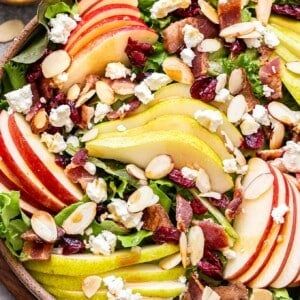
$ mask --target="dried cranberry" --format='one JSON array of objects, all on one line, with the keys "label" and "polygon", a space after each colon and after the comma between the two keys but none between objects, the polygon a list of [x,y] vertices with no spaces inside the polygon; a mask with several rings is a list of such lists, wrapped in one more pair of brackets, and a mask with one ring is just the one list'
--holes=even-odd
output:
[{"label": "dried cranberry", "polygon": [[160,227],[154,232],[153,237],[154,242],[159,243],[157,244],[167,243],[171,243],[178,244],[180,236],[180,232],[177,228],[173,227]]},{"label": "dried cranberry", "polygon": [[42,70],[40,64],[33,64],[29,69],[27,72],[26,77],[27,82],[29,83],[33,83],[43,78]]},{"label": "dried cranberry", "polygon": [[228,44],[226,44],[226,47],[228,47],[232,55],[236,56],[243,52],[247,49],[246,45],[244,41],[240,39],[235,39],[237,40],[232,43]]},{"label": "dried cranberry", "polygon": [[185,178],[182,173],[181,170],[177,169],[174,169],[169,173],[168,178],[179,185],[186,188],[191,188],[195,186],[195,182],[192,180]]},{"label": "dried cranberry", "polygon": [[71,112],[71,113],[70,117],[73,122],[73,123],[77,125],[81,123],[82,119],[80,108],[76,108],[75,105],[76,104],[72,101],[67,101],[68,106],[69,105]]},{"label": "dried cranberry", "polygon": [[283,15],[299,20],[300,18],[300,5],[291,5],[287,4],[283,5],[277,4],[273,4],[272,8],[272,12],[276,14]]},{"label": "dried cranberry", "polygon": [[63,127],[55,127],[51,125],[49,125],[46,131],[48,133],[54,135],[56,133],[61,133],[63,129]]},{"label": "dried cranberry", "polygon": [[230,203],[230,199],[224,194],[222,194],[221,199],[209,198],[209,200],[214,206],[222,209],[226,209],[229,203]]},{"label": "dried cranberry", "polygon": [[63,249],[63,253],[64,255],[68,255],[72,254],[81,253],[85,250],[85,246],[83,242],[83,241],[78,238],[74,237],[69,237],[65,236],[61,238],[60,245]]},{"label": "dried cranberry", "polygon": [[59,166],[63,168],[65,168],[71,161],[70,157],[65,155],[61,155],[57,154],[55,157],[55,163]]},{"label": "dried cranberry", "polygon": [[197,0],[192,0],[191,3],[191,4],[188,8],[184,9],[178,9],[173,12],[172,15],[182,18],[193,17],[199,16],[200,12],[201,13],[199,5]]},{"label": "dried cranberry", "polygon": [[257,131],[259,132],[249,135],[245,136],[244,139],[243,144],[243,148],[247,149],[251,149],[254,150],[262,148],[264,144],[265,138],[264,134],[262,130]]},{"label": "dried cranberry", "polygon": [[96,217],[100,217],[103,213],[107,212],[106,206],[102,204],[97,204],[96,213]]},{"label": "dried cranberry", "polygon": [[143,67],[145,64],[147,60],[147,56],[141,52],[137,51],[132,51],[130,55],[130,60],[132,64],[138,67]]},{"label": "dried cranberry", "polygon": [[83,166],[87,161],[88,157],[88,153],[86,149],[81,149],[77,151],[73,157],[72,160],[73,163],[80,166],[80,165]]},{"label": "dried cranberry", "polygon": [[212,77],[202,76],[198,78],[197,78],[192,85],[190,91],[193,98],[202,100],[206,102],[208,102],[213,101],[216,95],[215,88],[216,90],[217,81],[216,79]]},{"label": "dried cranberry", "polygon": [[195,199],[191,201],[191,206],[194,214],[200,215],[206,213],[208,211],[206,207],[199,201],[201,200]]},{"label": "dried cranberry", "polygon": [[204,257],[201,260],[198,264],[198,267],[201,272],[206,275],[215,279],[222,279],[222,264],[216,252],[208,249],[205,249]]}]

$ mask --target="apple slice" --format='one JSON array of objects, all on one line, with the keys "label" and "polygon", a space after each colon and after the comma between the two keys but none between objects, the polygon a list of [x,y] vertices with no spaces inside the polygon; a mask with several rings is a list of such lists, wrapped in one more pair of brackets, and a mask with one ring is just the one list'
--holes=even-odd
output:
[{"label": "apple slice", "polygon": [[83,0],[79,2],[78,6],[80,15],[84,15],[87,12],[94,11],[94,10],[107,5],[112,4],[127,4],[136,7],[138,6],[138,0],[123,0],[125,1],[117,0]]},{"label": "apple slice", "polygon": [[64,172],[64,170],[55,163],[55,156],[49,152],[40,140],[39,136],[32,133],[30,126],[20,114],[15,113],[11,116],[10,114],[8,123],[10,134],[23,158],[26,163],[31,170],[37,177],[45,187],[59,199],[66,204],[71,204],[81,199],[83,195],[79,187],[72,183],[68,178]]},{"label": "apple slice", "polygon": [[248,283],[248,286],[252,288],[261,288],[269,286],[273,282],[279,277],[287,262],[293,244],[293,240],[295,236],[296,226],[296,216],[295,212],[296,206],[296,199],[294,199],[292,190],[291,186],[287,182],[287,180],[284,176],[289,192],[289,212],[285,216],[285,221],[279,233],[282,238],[282,241],[278,242],[275,248],[273,249],[272,254],[268,261],[260,272],[253,280]]},{"label": "apple slice", "polygon": [[[277,201],[278,196],[274,191],[274,186],[273,186],[258,198],[251,200],[244,199],[241,207],[242,211],[235,219],[233,226],[239,236],[238,240],[235,244],[233,248],[237,255],[235,259],[228,261],[224,271],[224,278],[228,280],[234,279],[242,275],[252,264],[258,256],[261,249],[271,229],[272,225],[271,211]],[[259,174],[270,173],[270,169],[267,163],[260,159],[254,158],[249,161],[249,171],[245,178],[254,178]]]},{"label": "apple slice", "polygon": [[36,199],[42,206],[46,207],[49,211],[53,212],[57,212],[66,206],[56,197],[46,189],[46,188],[39,180],[27,165],[23,158],[21,154],[18,150],[9,131],[8,121],[9,117],[8,113],[6,111],[2,111],[0,115],[0,122],[1,126],[0,131],[0,154],[8,168],[18,177],[24,190],[30,193],[31,197]]},{"label": "apple slice", "polygon": [[[236,280],[245,283],[251,280],[256,277],[267,262],[271,255],[273,250],[276,245],[280,230],[283,225],[273,222],[272,226],[268,235],[261,248],[257,257],[251,265],[240,277],[236,278]],[[277,195],[278,193],[277,201],[273,203],[273,208],[274,208],[280,205],[288,205],[287,190],[286,184],[282,174],[278,169],[270,167],[271,172],[274,177],[274,194]]]},{"label": "apple slice", "polygon": [[300,195],[298,190],[290,176],[287,175],[286,178],[289,182],[295,201],[295,208],[294,213],[297,217],[296,216],[295,234],[292,240],[292,244],[290,252],[285,265],[281,270],[280,275],[272,282],[271,286],[275,288],[283,288],[289,285],[294,281],[298,274],[300,270],[300,256],[299,252],[300,246]]},{"label": "apple slice", "polygon": [[77,42],[82,33],[89,29],[93,28],[95,24],[98,24],[105,19],[118,16],[125,15],[140,18],[140,11],[136,7],[121,3],[113,4],[107,5],[96,10],[83,16],[81,21],[79,22],[77,26],[72,32],[65,47],[66,52],[72,50],[72,45]]},{"label": "apple slice", "polygon": [[101,37],[94,41],[84,48],[74,57],[71,65],[68,71],[68,80],[64,85],[64,90],[65,90],[75,83],[81,83],[85,80],[87,75],[94,74],[103,74],[108,63],[113,62],[120,62],[126,64],[128,63],[128,58],[125,52],[129,36],[140,42],[146,42],[152,44],[157,41],[158,35],[151,29],[144,26],[136,26],[127,26],[120,29],[114,30],[101,36]]}]

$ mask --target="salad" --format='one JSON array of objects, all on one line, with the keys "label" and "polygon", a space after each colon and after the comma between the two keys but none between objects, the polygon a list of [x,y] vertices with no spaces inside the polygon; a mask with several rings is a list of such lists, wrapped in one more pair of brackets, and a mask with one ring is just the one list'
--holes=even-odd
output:
[{"label": "salad", "polygon": [[70,0],[41,0],[37,14],[38,26],[17,54],[4,63],[0,89],[0,236],[11,253],[20,260],[31,275],[56,299],[99,299],[138,300],[142,299],[229,300],[298,299],[300,280],[300,24],[300,3],[296,0],[259,0],[255,1],[225,0],[82,0],[77,3]]}]

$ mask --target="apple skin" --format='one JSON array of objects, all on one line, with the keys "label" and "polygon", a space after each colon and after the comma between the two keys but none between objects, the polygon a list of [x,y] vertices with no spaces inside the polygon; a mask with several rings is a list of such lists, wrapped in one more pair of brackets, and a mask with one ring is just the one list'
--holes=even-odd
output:
[{"label": "apple skin", "polygon": [[28,166],[46,188],[64,203],[70,205],[81,199],[83,195],[79,188],[70,181],[65,174],[62,168],[56,165],[54,155],[49,152],[41,142],[39,137],[33,134],[29,125],[21,115],[15,113],[9,116],[8,123],[10,134],[15,142],[17,148]]}]

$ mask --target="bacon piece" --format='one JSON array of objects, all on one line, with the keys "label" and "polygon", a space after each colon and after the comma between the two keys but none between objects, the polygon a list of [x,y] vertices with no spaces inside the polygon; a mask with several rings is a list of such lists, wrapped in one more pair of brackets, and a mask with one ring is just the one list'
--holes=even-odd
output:
[{"label": "bacon piece", "polygon": [[39,243],[31,241],[25,241],[23,247],[23,252],[25,255],[27,259],[34,260],[46,260],[50,259],[53,247],[53,244],[45,243]]},{"label": "bacon piece", "polygon": [[189,201],[188,201],[181,196],[177,194],[176,199],[176,215],[177,227],[180,231],[184,231],[183,232],[187,230],[191,222],[193,215],[193,211]]},{"label": "bacon piece", "polygon": [[78,125],[80,128],[84,129],[88,128],[88,126],[91,122],[92,119],[94,115],[94,108],[86,105],[82,105],[81,108],[81,121]]},{"label": "bacon piece", "polygon": [[243,198],[243,194],[242,189],[236,189],[234,192],[233,199],[228,205],[225,211],[225,215],[229,221],[234,220],[236,216],[240,213],[240,207],[242,203]]},{"label": "bacon piece", "polygon": [[280,76],[280,61],[279,57],[276,57],[276,58],[262,65],[259,72],[259,77],[263,84],[268,86],[275,91],[270,96],[266,99],[270,100],[277,100],[282,98],[282,82]]},{"label": "bacon piece", "polygon": [[259,57],[261,58],[259,58],[262,65],[266,63],[270,60],[271,57],[274,52],[274,50],[264,45],[262,46],[258,49],[258,50],[261,56]]},{"label": "bacon piece", "polygon": [[168,215],[164,208],[159,204],[156,204],[149,207],[144,210],[143,219],[144,225],[143,223],[143,228],[150,231],[155,231],[160,227],[165,227],[170,228],[174,227],[170,220]]},{"label": "bacon piece", "polygon": [[228,247],[229,245],[228,237],[223,227],[220,225],[208,220],[204,220],[199,222],[199,226],[200,226],[203,232],[205,239],[205,246],[211,249],[217,250],[220,249]]},{"label": "bacon piece", "polygon": [[130,107],[129,109],[123,112],[119,110],[114,111],[107,114],[107,118],[110,120],[114,120],[121,119],[125,118],[126,116],[136,110],[141,104],[141,102],[137,99],[133,99],[133,100],[127,103]]},{"label": "bacon piece", "polygon": [[75,154],[72,159],[72,163],[73,163],[78,166],[85,166],[83,165],[87,162],[88,156],[88,151],[85,149],[81,149],[79,150],[75,153]]},{"label": "bacon piece", "polygon": [[213,278],[218,280],[222,279],[222,277],[223,267],[220,259],[217,254],[217,252],[212,250],[207,247],[206,247],[204,252],[204,256],[198,264],[198,268],[206,275]]},{"label": "bacon piece", "polygon": [[25,232],[21,235],[21,238],[25,241],[39,243],[43,243],[43,241],[33,230],[29,230]]},{"label": "bacon piece", "polygon": [[177,52],[180,48],[184,46],[184,42],[182,30],[185,25],[187,24],[191,25],[195,27],[203,34],[205,38],[213,38],[218,36],[218,26],[209,21],[206,17],[202,16],[196,17],[189,17],[179,21],[173,23],[166,28],[162,33],[164,41],[164,46],[167,52],[172,53]]},{"label": "bacon piece", "polygon": [[242,69],[243,71],[243,79],[244,77],[243,86],[241,92],[241,93],[245,98],[248,106],[248,110],[250,111],[254,108],[256,104],[259,104],[259,101],[255,96],[253,92],[251,84],[244,69]]},{"label": "bacon piece", "polygon": [[241,21],[241,9],[242,5],[241,0],[229,0],[226,2],[218,5],[218,11],[219,21],[221,29],[225,28],[234,24],[242,22]]},{"label": "bacon piece", "polygon": [[192,72],[195,78],[197,78],[201,76],[207,75],[208,69],[208,62],[209,64],[208,57],[208,53],[196,51],[195,52],[196,55],[192,62]]},{"label": "bacon piece", "polygon": [[202,292],[204,288],[203,286],[198,279],[196,274],[193,274],[189,279],[188,285],[188,289],[186,293],[185,292],[183,300],[202,300]]},{"label": "bacon piece", "polygon": [[221,286],[214,288],[214,291],[218,294],[219,294],[222,300],[245,300],[249,299],[248,296],[248,291],[245,285],[244,285],[240,282],[236,282],[234,283],[229,283],[229,285],[227,286]]}]

